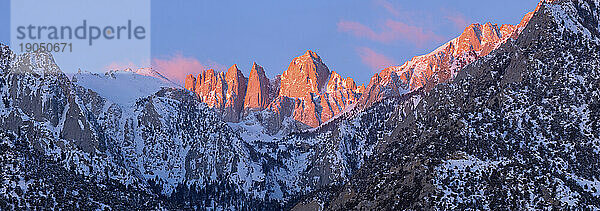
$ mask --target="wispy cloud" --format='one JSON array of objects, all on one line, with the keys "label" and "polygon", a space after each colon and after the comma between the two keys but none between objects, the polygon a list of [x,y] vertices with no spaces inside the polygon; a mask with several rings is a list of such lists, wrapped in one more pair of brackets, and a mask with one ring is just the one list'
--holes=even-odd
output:
[{"label": "wispy cloud", "polygon": [[391,34],[383,32],[381,33],[376,33],[375,31],[368,27],[362,24],[357,22],[347,21],[340,21],[337,25],[339,31],[346,32],[353,34],[355,36],[363,38],[367,38],[373,40],[383,42],[388,42],[394,39],[394,38]]},{"label": "wispy cloud", "polygon": [[178,53],[164,59],[154,58],[152,62],[152,68],[156,70],[174,82],[179,84],[183,84],[186,76],[190,74],[196,75],[207,69],[214,69],[221,70],[225,67],[213,61],[201,62],[194,58],[189,57],[185,57],[179,53]]},{"label": "wispy cloud", "polygon": [[379,71],[385,68],[396,64],[393,60],[382,54],[376,52],[370,48],[366,47],[360,47],[356,49],[356,50],[361,59],[361,61],[375,71]]},{"label": "wispy cloud", "polygon": [[467,27],[472,21],[469,19],[463,14],[457,11],[455,11],[447,9],[442,9],[442,13],[446,13],[445,18],[451,22],[454,26],[457,29],[461,30]]},{"label": "wispy cloud", "polygon": [[401,14],[401,12],[393,4],[388,1],[384,0],[375,0],[374,2],[378,5],[382,7],[391,14],[395,16],[400,16]]},{"label": "wispy cloud", "polygon": [[386,26],[390,29],[392,34],[397,34],[398,36],[408,40],[416,42],[416,46],[422,46],[430,42],[438,42],[444,39],[432,31],[421,27],[416,26],[412,26],[402,22],[390,20],[386,21]]},{"label": "wispy cloud", "polygon": [[385,43],[390,43],[394,41],[403,40],[413,42],[416,46],[420,47],[430,42],[436,42],[442,40],[442,37],[427,29],[420,27],[407,24],[403,22],[391,20],[387,20],[384,24],[383,28],[379,33],[369,27],[357,22],[347,21],[340,21],[337,25],[339,31],[346,32],[358,37]]}]

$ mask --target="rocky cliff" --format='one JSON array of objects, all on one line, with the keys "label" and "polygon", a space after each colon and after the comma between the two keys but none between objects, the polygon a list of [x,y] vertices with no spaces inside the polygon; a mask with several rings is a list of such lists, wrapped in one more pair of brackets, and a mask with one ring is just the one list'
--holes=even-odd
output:
[{"label": "rocky cliff", "polygon": [[435,86],[427,93],[424,89],[404,95],[404,99],[388,99],[375,104],[368,110],[385,108],[390,103],[398,106],[388,123],[395,128],[375,147],[377,151],[352,177],[346,185],[322,190],[298,205],[298,209],[314,206],[332,210],[476,209],[509,210],[552,209],[564,210],[575,209],[598,209],[600,205],[599,179],[600,139],[598,114],[600,71],[600,2],[596,0],[558,0],[542,2],[523,31],[513,40],[508,40],[488,55],[468,65],[460,71],[452,82]]},{"label": "rocky cliff", "polygon": [[[205,100],[221,99],[222,107],[241,92],[240,86],[229,87],[244,78],[234,65],[229,74],[206,71],[186,84],[187,91],[139,71],[111,71],[104,74],[78,73],[69,79],[54,62],[50,54],[40,52],[15,55],[5,45],[0,45],[0,199],[1,210],[56,209],[177,210],[200,209],[254,210],[261,209],[397,210],[462,209],[523,210],[536,209],[572,210],[581,209],[597,210],[600,206],[600,71],[600,0],[557,0],[542,2],[529,21],[513,39],[508,39],[490,52],[460,69],[451,81],[410,91],[409,83],[388,84],[389,81],[409,81],[407,75],[397,75],[393,69],[385,70],[371,81],[386,85],[378,87],[383,93],[409,90],[392,97],[385,95],[367,107],[352,107],[314,128],[292,131],[290,125],[307,125],[293,119],[297,107],[323,115],[323,99],[345,90],[362,90],[349,79],[330,72],[328,80],[318,92],[309,92],[310,98],[279,96],[279,78],[269,80],[269,99],[273,99],[266,109],[250,112],[238,122],[224,122],[222,110],[209,107]],[[212,90],[221,87],[222,93],[207,92],[199,80]],[[257,79],[262,78],[256,66]]]},{"label": "rocky cliff", "polygon": [[531,17],[534,12],[526,14],[519,25],[504,24],[500,26],[490,23],[482,24],[473,24],[467,27],[460,36],[441,46],[429,54],[415,57],[400,66],[392,66],[373,76],[361,100],[361,105],[370,105],[374,102],[382,99],[386,97],[397,96],[422,88],[428,90],[440,83],[446,83],[452,81],[457,74],[459,70],[479,58],[487,55],[511,37],[516,39]]},{"label": "rocky cliff", "polygon": [[[304,54],[293,59],[286,71],[271,80],[266,77],[264,69],[255,63],[250,72],[250,76],[247,80],[235,65],[228,70],[224,77],[213,70],[206,71],[195,78],[191,75],[186,76],[185,88],[197,94],[203,102],[223,113],[223,120],[230,122],[238,122],[254,112],[262,111],[266,109],[280,117],[268,121],[278,121],[278,123],[263,123],[273,125],[282,125],[285,118],[290,118],[305,126],[316,127],[340,113],[350,105],[358,101],[365,86],[357,86],[352,78],[343,79],[338,73],[331,72],[317,53],[309,50]],[[240,102],[243,108],[239,109]],[[295,127],[296,128],[304,128],[304,126]]]},{"label": "rocky cliff", "polygon": [[270,81],[267,77],[263,68],[255,63],[254,63],[250,72],[245,99],[244,100],[244,108],[250,110],[262,110],[266,108],[271,101],[271,97],[275,94],[272,94],[270,89],[271,85]]}]

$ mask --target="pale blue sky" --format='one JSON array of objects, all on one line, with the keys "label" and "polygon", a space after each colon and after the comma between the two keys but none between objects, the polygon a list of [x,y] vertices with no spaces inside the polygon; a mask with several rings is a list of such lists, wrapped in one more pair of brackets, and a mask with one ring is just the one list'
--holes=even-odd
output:
[{"label": "pale blue sky", "polygon": [[[151,34],[144,31],[151,31],[151,6],[148,0],[104,0],[100,1],[90,0],[55,0],[49,1],[27,0],[11,0],[10,5],[11,46],[15,52],[20,53],[33,43],[69,43],[69,47],[65,46],[66,52],[55,50],[53,44],[51,48],[44,44],[53,54],[55,61],[64,72],[73,73],[79,70],[95,72],[103,72],[109,69],[121,68],[126,65],[134,67],[151,66]],[[131,29],[137,28],[145,33],[138,39],[133,36],[122,36],[118,39],[114,36],[110,39],[106,39],[100,35],[101,28],[110,27],[115,31],[113,35],[117,35],[116,26],[122,26],[126,29],[129,24]],[[79,32],[80,39],[70,39],[67,31],[60,30],[65,25]],[[49,28],[56,30],[55,37],[50,37]],[[49,11],[60,11],[60,14],[43,14]],[[123,35],[127,35],[128,30],[121,29]],[[90,30],[95,27],[97,31],[96,35]],[[41,27],[35,29],[36,25]],[[27,29],[30,25],[33,28]],[[56,48],[60,48],[59,44]]]},{"label": "pale blue sky", "polygon": [[[417,55],[428,53],[440,45],[459,35],[468,24],[484,22],[517,24],[526,13],[533,10],[539,1],[535,0],[505,0],[501,1],[475,0],[425,0],[421,1],[405,0],[398,1],[368,0],[363,1],[349,0],[324,1],[320,0],[290,1],[177,1],[153,0],[151,7],[151,49],[153,58],[165,60],[182,57],[187,61],[197,60],[201,64],[214,67],[228,67],[236,63],[247,76],[254,60],[265,68],[269,77],[282,73],[287,67],[293,57],[301,55],[308,49],[314,50],[319,54],[330,69],[338,72],[343,76],[352,76],[360,83],[368,83],[369,78],[381,68],[375,67],[373,62],[400,64]],[[9,12],[1,12],[0,17],[0,24],[8,27],[0,28],[0,41],[7,44],[9,40]],[[0,11],[9,11],[9,0],[1,0]]]}]

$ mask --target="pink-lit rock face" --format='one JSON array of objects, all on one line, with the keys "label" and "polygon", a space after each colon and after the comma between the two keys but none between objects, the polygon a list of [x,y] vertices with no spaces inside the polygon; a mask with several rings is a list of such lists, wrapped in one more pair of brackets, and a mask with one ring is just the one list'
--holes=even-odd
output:
[{"label": "pink-lit rock face", "polygon": [[309,93],[319,93],[324,89],[330,74],[328,67],[324,64],[319,56],[314,52],[309,50],[303,55],[293,59],[288,68],[281,76],[281,82],[279,94],[281,96],[285,96],[293,98],[303,98]]},{"label": "pink-lit rock face", "polygon": [[308,51],[303,55],[294,59],[287,70],[281,75],[279,95],[295,99],[293,111],[293,119],[311,127],[316,127],[337,115],[350,105],[357,102],[361,95],[364,88],[357,87],[353,79],[349,78],[344,79],[337,72],[330,72],[328,67],[324,64],[319,56],[314,51]]},{"label": "pink-lit rock face", "polygon": [[213,70],[207,70],[200,74],[195,79],[193,75],[187,75],[184,87],[198,95],[202,101],[222,112],[224,121],[237,122],[250,112],[266,110],[276,113],[277,121],[282,121],[286,117],[290,117],[303,124],[312,127],[316,127],[341,113],[350,106],[358,102],[363,107],[390,96],[398,96],[404,93],[422,88],[431,89],[437,84],[451,81],[460,69],[479,58],[490,53],[507,39],[516,37],[528,22],[533,13],[528,13],[519,25],[473,24],[467,27],[460,36],[443,45],[429,54],[415,57],[402,65],[389,67],[372,77],[368,86],[357,86],[352,78],[344,78],[334,71],[330,71],[317,53],[309,50],[302,55],[293,59],[286,71],[272,80],[268,79],[263,68],[254,63],[247,79],[235,64],[225,73],[217,73]]},{"label": "pink-lit rock face", "polygon": [[473,24],[467,27],[460,36],[443,45],[429,54],[415,57],[402,65],[389,67],[372,77],[368,86],[357,86],[352,78],[343,78],[334,71],[330,71],[317,53],[309,50],[302,55],[293,59],[286,71],[281,75],[272,80],[268,79],[262,67],[254,63],[247,80],[235,64],[224,74],[209,70],[203,72],[196,78],[189,74],[185,81],[185,88],[197,94],[202,101],[222,112],[224,121],[237,122],[248,112],[266,110],[276,113],[278,121],[282,121],[286,117],[290,117],[303,124],[312,127],[316,127],[341,113],[351,105],[358,102],[363,107],[390,96],[398,96],[404,93],[422,88],[431,89],[437,84],[451,81],[460,69],[479,58],[488,54],[509,38],[514,37],[524,28],[533,13],[526,15],[520,25]]},{"label": "pink-lit rock face", "polygon": [[184,83],[184,88],[190,91],[195,92],[195,90],[196,78],[191,74],[190,74],[186,76]]},{"label": "pink-lit rock face", "polygon": [[271,100],[270,88],[271,86],[269,80],[266,76],[263,68],[255,63],[254,63],[250,73],[247,88],[246,95],[244,101],[244,108],[251,110],[261,110],[266,108],[269,104]]},{"label": "pink-lit rock face", "polygon": [[[315,127],[319,126],[321,122],[320,113],[321,109],[320,107],[318,95],[314,93],[309,93],[301,99],[296,100],[293,114],[293,118],[298,121],[303,123],[311,127]],[[314,99],[317,98],[317,101]]]},{"label": "pink-lit rock face", "polygon": [[386,97],[394,96],[398,96],[408,91],[409,89],[409,84],[410,76],[405,72],[398,72],[398,67],[389,67],[371,77],[369,84],[364,91],[359,101],[359,104],[364,107],[368,107],[373,103],[378,101]]},{"label": "pink-lit rock face", "polygon": [[433,88],[436,84],[449,82],[455,77],[459,70],[479,58],[487,55],[498,47],[509,38],[516,38],[529,21],[533,13],[527,13],[519,25],[512,25],[506,24],[499,27],[498,25],[489,23],[483,25],[479,24],[473,24],[467,27],[460,36],[443,45],[432,52],[428,54],[414,57],[409,61],[400,66],[393,66],[385,69],[380,73],[372,77],[370,82],[360,100],[362,106],[368,106],[374,102],[386,97],[395,96],[422,88],[426,90]]},{"label": "pink-lit rock face", "polygon": [[227,74],[217,73],[213,70],[207,70],[195,77],[189,74],[186,78],[184,87],[197,94],[203,102],[221,112],[225,121],[238,122],[248,112],[267,110],[275,113],[278,121],[282,121],[286,117],[290,117],[302,124],[312,127],[316,127],[340,113],[349,106],[357,102],[365,88],[357,85],[352,78],[342,78],[337,72],[331,72],[316,53],[312,51],[308,51],[303,55],[293,59],[288,69],[281,75],[272,80],[268,79],[263,68],[254,62],[248,79],[245,78],[240,69],[235,65],[228,69]]},{"label": "pink-lit rock face", "polygon": [[321,107],[323,108],[323,112],[321,112],[321,121],[324,122],[330,119],[334,116],[342,112],[344,109],[352,104],[356,103],[362,94],[364,87],[358,87],[352,78],[349,77],[344,79],[340,76],[337,72],[333,71],[328,82],[326,92],[320,95],[321,101]]},{"label": "pink-lit rock face", "polygon": [[227,86],[227,89],[225,93],[225,103],[223,109],[223,120],[231,122],[238,122],[242,111],[244,106],[244,100],[246,95],[246,91],[248,83],[248,80],[239,69],[236,65],[232,65],[228,70],[225,76],[225,82]]},{"label": "pink-lit rock face", "polygon": [[200,98],[204,102],[209,106],[220,109],[223,108],[225,102],[224,91],[228,88],[225,82],[223,73],[216,73],[213,69],[209,69],[199,74],[196,79],[196,83],[195,92]]},{"label": "pink-lit rock face", "polygon": [[223,120],[233,122],[238,122],[244,106],[244,99],[246,95],[248,80],[239,69],[236,65],[232,65],[228,70],[226,74],[220,73],[216,73],[213,69],[207,70],[199,74],[197,78],[192,75],[188,75],[185,80],[184,88],[197,94],[201,100],[209,106],[217,109],[223,113]]}]

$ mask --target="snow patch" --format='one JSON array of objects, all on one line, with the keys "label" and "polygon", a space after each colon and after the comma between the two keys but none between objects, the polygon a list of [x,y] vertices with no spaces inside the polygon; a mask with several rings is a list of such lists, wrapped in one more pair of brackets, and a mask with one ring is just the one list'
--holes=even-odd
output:
[{"label": "snow patch", "polygon": [[169,88],[178,88],[175,84],[154,77],[137,74],[136,72],[119,71],[117,72],[109,72],[103,75],[92,73],[78,73],[74,75],[72,81],[76,84],[94,91],[100,95],[119,105],[128,107],[134,104],[137,99],[151,95],[159,91],[164,87]]}]

